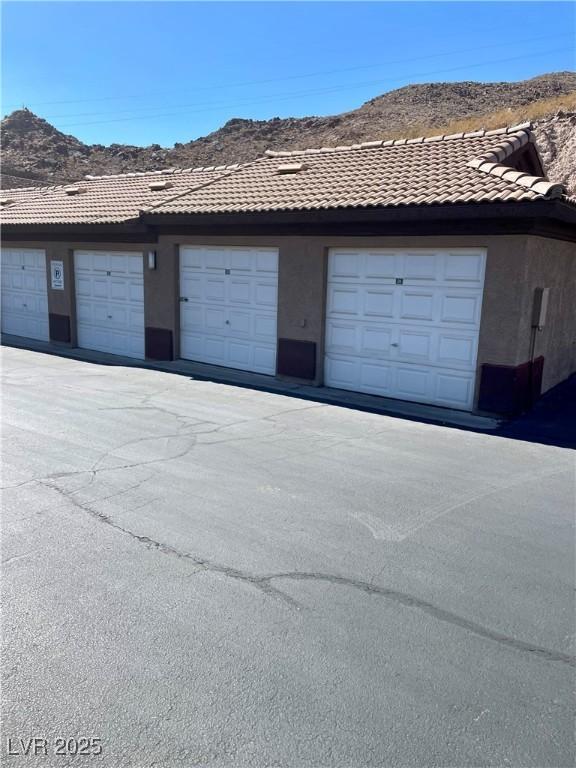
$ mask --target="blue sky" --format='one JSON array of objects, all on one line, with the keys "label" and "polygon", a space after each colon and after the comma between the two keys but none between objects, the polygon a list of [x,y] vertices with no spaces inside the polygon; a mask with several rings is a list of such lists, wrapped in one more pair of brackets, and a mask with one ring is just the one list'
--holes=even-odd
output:
[{"label": "blue sky", "polygon": [[2,115],[25,105],[57,127],[89,143],[173,144],[206,135],[233,117],[267,119],[276,116],[326,115],[352,109],[380,93],[414,82],[472,80],[518,80],[551,71],[574,69],[575,9],[574,3],[534,2],[393,2],[205,3],[183,2],[6,2],[2,3]]}]

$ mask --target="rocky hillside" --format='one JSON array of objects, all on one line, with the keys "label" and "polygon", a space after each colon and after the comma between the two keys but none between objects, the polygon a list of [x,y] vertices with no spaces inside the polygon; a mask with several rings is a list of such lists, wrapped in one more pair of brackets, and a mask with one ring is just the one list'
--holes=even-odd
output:
[{"label": "rocky hillside", "polygon": [[86,174],[101,174],[153,169],[172,166],[189,167],[229,163],[253,159],[268,149],[297,149],[435,132],[450,132],[450,127],[457,124],[461,130],[483,126],[492,127],[495,119],[499,125],[537,117],[536,126],[539,141],[550,178],[566,183],[576,190],[576,73],[564,72],[545,75],[517,83],[438,83],[411,85],[376,97],[355,110],[334,116],[299,118],[276,118],[266,121],[232,119],[221,128],[207,136],[169,148],[120,145],[86,145],[74,137],[62,133],[46,121],[25,109],[14,112],[2,121],[3,187],[35,185],[40,182],[54,183],[82,178]]}]

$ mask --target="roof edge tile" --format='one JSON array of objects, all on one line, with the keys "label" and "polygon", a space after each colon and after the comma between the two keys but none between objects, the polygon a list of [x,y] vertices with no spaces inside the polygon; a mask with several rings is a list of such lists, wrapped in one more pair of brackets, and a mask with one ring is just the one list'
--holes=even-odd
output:
[{"label": "roof edge tile", "polygon": [[562,184],[551,182],[543,177],[538,177],[529,175],[499,163],[485,162],[480,158],[475,158],[467,163],[468,166],[474,168],[479,171],[497,177],[502,178],[523,188],[528,189],[549,199],[559,198],[565,195],[565,189]]},{"label": "roof edge tile", "polygon": [[[444,141],[457,140],[465,138],[478,138],[486,136],[500,136],[507,137],[512,134],[523,143],[534,140],[530,132],[532,127],[530,122],[523,123],[499,128],[487,131],[483,129],[465,132],[459,132],[447,135],[439,135],[427,137],[403,138],[384,140],[369,141],[354,144],[331,147],[311,148],[299,150],[275,150],[269,149],[264,152],[267,157],[287,157],[328,152],[337,152],[376,148],[382,146],[402,146],[407,144],[424,143],[436,141]],[[508,144],[512,141],[508,138],[505,138],[502,143],[506,142]],[[525,132],[525,138],[521,139],[519,134]]]}]

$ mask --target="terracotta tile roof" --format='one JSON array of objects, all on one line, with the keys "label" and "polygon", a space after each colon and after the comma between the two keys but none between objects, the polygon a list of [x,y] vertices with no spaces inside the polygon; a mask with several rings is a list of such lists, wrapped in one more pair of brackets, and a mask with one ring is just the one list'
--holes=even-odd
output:
[{"label": "terracotta tile roof", "polygon": [[478,202],[528,201],[562,196],[563,186],[512,169],[503,163],[513,152],[534,139],[528,123],[513,128],[410,139],[369,142],[347,146],[287,152],[268,152],[265,157],[240,167],[236,172],[201,189],[180,194],[148,209],[148,214],[250,212],[281,210],[305,210],[362,207],[383,207]]},{"label": "terracotta tile roof", "polygon": [[561,185],[513,169],[505,164],[510,155],[534,139],[528,123],[510,128],[410,139],[375,141],[345,146],[288,152],[267,152],[265,156],[247,164],[193,169],[179,169],[86,178],[72,185],[3,190],[0,206],[3,223],[16,225],[121,223],[135,220],[141,215],[226,213],[431,205],[459,203],[529,201],[562,197],[564,191]]},{"label": "terracotta tile roof", "polygon": [[66,184],[49,187],[6,189],[1,191],[0,200],[1,219],[3,224],[33,225],[42,224],[85,224],[118,223],[137,219],[142,208],[166,200],[183,191],[195,190],[218,177],[234,171],[238,165],[187,169],[168,169],[159,171],[100,176],[89,176],[73,184]]}]

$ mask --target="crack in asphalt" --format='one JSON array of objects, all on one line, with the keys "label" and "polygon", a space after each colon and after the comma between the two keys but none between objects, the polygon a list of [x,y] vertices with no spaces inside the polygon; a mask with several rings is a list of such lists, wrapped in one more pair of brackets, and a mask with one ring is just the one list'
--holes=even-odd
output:
[{"label": "crack in asphalt", "polygon": [[[128,536],[149,548],[159,552],[192,562],[197,567],[196,572],[204,570],[220,574],[226,577],[250,584],[259,589],[267,595],[276,597],[294,607],[301,608],[299,604],[288,595],[277,589],[266,581],[231,567],[219,564],[209,560],[178,549],[170,545],[155,540],[145,535],[139,534],[123,526],[115,521],[108,515],[95,509],[87,503],[75,498],[77,491],[70,491],[55,484],[51,483],[44,486],[55,491],[72,503],[76,507],[86,512],[94,518],[103,523]],[[145,480],[137,484],[105,497],[99,498],[98,502],[109,500],[129,491],[140,487]]]},{"label": "crack in asphalt", "polygon": [[[255,575],[210,560],[137,533],[116,522],[108,515],[81,501],[73,496],[78,491],[70,491],[52,483],[45,486],[55,491],[92,517],[153,550],[192,562],[197,567],[194,572],[207,571],[251,585],[268,596],[279,599],[298,610],[303,609],[300,603],[272,584],[274,580],[322,582],[352,588],[370,595],[378,596],[397,604],[420,611],[441,622],[446,623],[503,646],[546,661],[563,663],[572,667],[576,667],[576,656],[514,638],[470,620],[413,595],[359,579],[320,572],[292,571]],[[142,485],[142,481],[135,485],[97,500],[99,502],[114,498]]]},{"label": "crack in asphalt", "polygon": [[[321,408],[325,405],[315,405],[302,408],[287,409],[268,416],[242,420],[219,425],[203,420],[197,420],[193,423],[188,423],[185,419],[194,418],[181,415],[159,406],[121,406],[110,408],[99,408],[95,410],[113,411],[136,410],[154,410],[172,417],[181,425],[181,429],[177,432],[152,435],[134,439],[113,447],[103,452],[88,469],[66,472],[52,473],[43,477],[30,479],[11,485],[1,486],[0,490],[10,490],[34,483],[42,483],[46,480],[57,479],[87,474],[91,475],[90,484],[94,481],[97,475],[101,473],[134,468],[166,462],[182,458],[194,448],[198,441],[198,437],[216,434],[234,427],[251,423],[268,422],[277,427],[276,419],[286,414]],[[158,458],[112,467],[98,467],[100,463],[123,448],[141,443],[162,439],[179,439],[188,440],[192,443],[172,456]],[[202,443],[203,446],[254,440],[272,436],[280,436],[287,428],[281,427],[268,435],[256,435],[229,437],[221,440]],[[206,424],[212,424],[210,428],[203,430],[193,429]],[[147,395],[147,399],[156,395]]]},{"label": "crack in asphalt", "polygon": [[[568,654],[517,639],[483,626],[413,595],[358,579],[320,572],[290,571],[257,575],[215,562],[135,532],[117,522],[108,515],[96,509],[93,505],[115,498],[138,488],[151,477],[145,479],[122,490],[94,500],[91,504],[80,500],[76,494],[90,486],[98,474],[173,461],[188,454],[196,445],[199,436],[215,434],[237,426],[260,422],[269,422],[282,430],[287,428],[277,424],[277,419],[290,413],[327,407],[323,404],[283,410],[269,416],[241,420],[221,425],[205,421],[188,422],[190,418],[148,403],[171,388],[145,395],[139,407],[129,406],[99,410],[155,410],[176,419],[181,428],[178,432],[139,438],[114,447],[102,453],[89,469],[57,473],[5,487],[6,489],[37,482],[59,494],[63,498],[98,521],[129,537],[148,548],[192,563],[196,567],[190,575],[203,571],[217,574],[252,586],[267,596],[281,600],[291,607],[301,610],[303,606],[290,596],[273,585],[273,581],[306,581],[348,587],[424,613],[438,621],[446,623],[515,651],[522,652],[543,660],[576,666],[576,658]],[[189,442],[182,450],[171,456],[124,464],[113,467],[99,467],[99,463],[127,446],[158,439],[180,439]],[[56,481],[69,477],[90,474],[89,482],[74,491],[64,488]],[[207,445],[251,439],[262,439],[262,435],[229,437],[224,440],[203,443]],[[213,425],[204,430],[193,429],[205,425]],[[345,442],[359,438],[347,438],[338,442]],[[155,501],[151,499],[136,509]]]},{"label": "crack in asphalt", "polygon": [[[43,477],[34,478],[15,484],[0,487],[1,491],[10,490],[34,483],[42,484],[47,481],[90,474],[90,480],[84,487],[90,486],[98,474],[154,465],[169,462],[186,456],[194,447],[197,441],[196,433],[186,434],[179,432],[169,434],[153,435],[128,441],[103,452],[88,469],[51,473]],[[128,446],[132,446],[143,442],[159,440],[161,439],[178,439],[188,441],[187,445],[171,456],[159,457],[126,464],[117,465],[112,467],[99,467],[98,465],[107,458],[111,457],[116,452]]]},{"label": "crack in asphalt", "polygon": [[369,594],[379,595],[404,606],[417,609],[431,616],[440,621],[457,626],[477,635],[517,650],[526,652],[549,661],[563,662],[571,666],[576,666],[576,657],[559,651],[553,650],[517,639],[483,626],[447,610],[438,607],[427,601],[404,592],[380,586],[361,580],[318,572],[295,572],[278,573],[260,577],[266,580],[285,579],[289,580],[320,581],[346,586],[357,589]]}]

